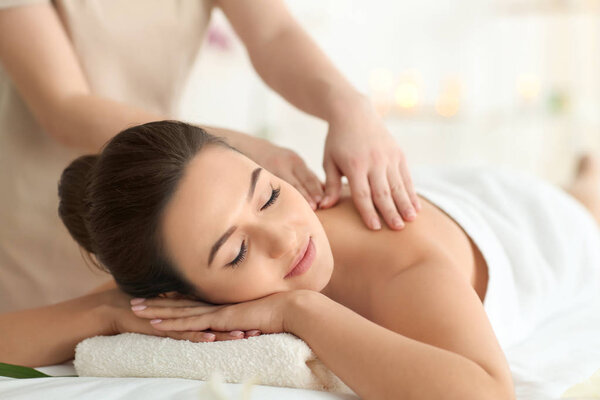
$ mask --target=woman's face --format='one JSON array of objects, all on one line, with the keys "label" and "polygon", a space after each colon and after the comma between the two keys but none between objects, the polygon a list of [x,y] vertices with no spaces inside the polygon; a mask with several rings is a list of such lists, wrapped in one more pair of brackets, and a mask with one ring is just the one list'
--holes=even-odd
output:
[{"label": "woman's face", "polygon": [[[175,193],[165,209],[162,231],[167,253],[175,265],[198,290],[206,301],[219,304],[247,301],[278,292],[300,289],[320,291],[328,284],[333,271],[333,257],[325,231],[311,207],[294,187],[265,170],[243,155],[229,149],[218,146],[207,146],[189,163]],[[308,252],[302,264],[314,256],[310,268],[300,275],[286,277],[294,263],[303,255],[306,248]]]}]

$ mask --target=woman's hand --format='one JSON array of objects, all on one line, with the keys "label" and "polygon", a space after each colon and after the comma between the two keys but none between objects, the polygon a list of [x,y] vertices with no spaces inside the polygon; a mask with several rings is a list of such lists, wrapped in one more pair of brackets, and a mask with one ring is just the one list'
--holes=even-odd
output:
[{"label": "woman's hand", "polygon": [[[102,303],[102,317],[107,328],[104,334],[112,335],[116,334],[129,332],[166,337],[182,340],[189,340],[193,342],[207,342],[211,341],[240,339],[246,337],[255,336],[260,333],[251,331],[245,333],[241,331],[241,335],[232,335],[228,332],[195,331],[189,332],[167,331],[155,329],[145,318],[138,316],[132,311],[132,307],[140,303],[131,304],[132,298],[118,289],[111,289],[98,294],[103,296]],[[192,307],[222,307],[185,299],[180,299],[173,296],[166,298],[157,298],[146,301],[162,305],[162,307],[173,309],[182,309]]]},{"label": "woman's hand", "polygon": [[393,229],[401,229],[404,225],[403,220],[412,221],[421,207],[414,189],[406,159],[402,150],[388,131],[383,122],[376,114],[371,104],[363,100],[358,112],[345,112],[342,118],[338,117],[330,121],[329,130],[325,145],[323,166],[326,174],[325,197],[319,205],[322,209],[330,207],[339,200],[341,188],[341,176],[347,176],[354,203],[366,225],[373,229],[380,229],[380,222],[376,209],[380,212],[387,224]]},{"label": "woman's hand", "polygon": [[[137,316],[150,320],[148,325],[160,331],[181,333],[210,330],[214,333],[226,334],[232,331],[258,331],[262,333],[280,333],[286,331],[286,311],[292,304],[291,300],[302,291],[279,292],[258,299],[240,303],[217,306],[199,302],[178,303],[159,298],[142,300],[137,300],[132,309]],[[182,302],[186,300],[176,300]]]}]

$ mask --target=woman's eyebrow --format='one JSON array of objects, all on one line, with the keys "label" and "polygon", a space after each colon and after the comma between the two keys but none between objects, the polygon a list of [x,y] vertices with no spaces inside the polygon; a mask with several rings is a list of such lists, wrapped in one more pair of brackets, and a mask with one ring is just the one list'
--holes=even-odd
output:
[{"label": "woman's eyebrow", "polygon": [[[208,264],[209,269],[218,249],[222,246],[235,230],[238,226],[232,226],[215,242],[211,249],[209,256]],[[258,167],[252,171],[250,181],[250,185],[249,190],[247,196],[247,201],[251,200],[253,196],[258,178],[263,168]]]}]

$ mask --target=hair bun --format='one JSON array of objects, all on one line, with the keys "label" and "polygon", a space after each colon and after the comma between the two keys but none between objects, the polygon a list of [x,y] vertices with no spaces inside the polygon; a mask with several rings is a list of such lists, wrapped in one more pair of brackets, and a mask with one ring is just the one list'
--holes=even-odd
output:
[{"label": "hair bun", "polygon": [[90,253],[94,253],[94,246],[88,230],[86,221],[89,209],[89,203],[87,197],[87,190],[91,178],[93,167],[96,165],[99,155],[86,155],[78,158],[69,164],[62,174],[58,185],[59,203],[58,213],[63,222],[72,236],[84,249]]}]

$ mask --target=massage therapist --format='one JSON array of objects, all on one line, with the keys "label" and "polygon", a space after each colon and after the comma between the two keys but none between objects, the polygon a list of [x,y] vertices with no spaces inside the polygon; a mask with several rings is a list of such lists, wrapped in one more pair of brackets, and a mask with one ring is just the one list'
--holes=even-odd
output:
[{"label": "massage therapist", "polygon": [[57,218],[57,184],[62,169],[77,155],[97,152],[108,139],[126,127],[151,121],[175,118],[175,110],[206,31],[213,6],[221,8],[245,46],[256,71],[266,83],[294,106],[329,123],[323,165],[326,175],[324,186],[295,152],[244,134],[220,128],[203,126],[207,131],[224,137],[248,156],[295,186],[314,207],[329,208],[338,201],[342,176],[347,176],[355,204],[367,226],[373,229],[381,228],[378,211],[386,224],[395,230],[414,219],[419,208],[404,155],[366,98],[352,87],[291,16],[282,0],[52,0],[1,0],[0,5],[0,239],[0,313],[48,305],[83,295],[108,280],[108,275],[95,272],[85,265],[78,247]]}]

